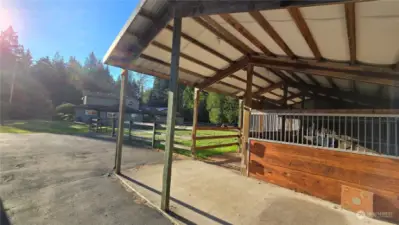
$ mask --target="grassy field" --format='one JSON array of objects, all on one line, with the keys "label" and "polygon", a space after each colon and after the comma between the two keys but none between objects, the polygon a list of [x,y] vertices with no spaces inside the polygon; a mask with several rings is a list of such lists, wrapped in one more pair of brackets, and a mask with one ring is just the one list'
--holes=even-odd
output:
[{"label": "grassy field", "polygon": [[[197,151],[197,156],[200,158],[205,158],[214,155],[222,154],[228,152],[236,152],[238,147],[239,146],[230,146],[224,147],[202,150]],[[175,130],[175,144],[182,145],[186,147],[191,147],[192,142],[191,135],[191,130]],[[197,146],[205,146],[222,144],[233,143],[238,142],[237,138],[230,138],[226,139],[197,140]],[[197,132],[197,136],[207,136],[226,135],[230,135],[237,134],[237,131],[227,131],[199,130]],[[165,137],[166,129],[158,129],[157,131],[156,140],[158,141],[156,147],[160,149],[164,149],[164,145],[159,142],[165,141]],[[135,136],[145,138],[152,138],[152,130],[136,130],[138,129],[132,131],[132,135]],[[186,149],[180,148],[174,148],[175,152],[185,155],[189,155],[192,153]]]},{"label": "grassy field", "polygon": [[77,124],[72,122],[64,121],[51,121],[35,120],[30,121],[17,121],[7,122],[4,126],[0,126],[0,133],[44,133],[67,134],[75,134],[88,132],[88,126],[83,124]]},{"label": "grassy field", "polygon": [[[88,132],[88,126],[83,124],[78,124],[66,121],[53,121],[34,120],[30,121],[10,121],[5,124],[5,126],[0,126],[0,133],[17,133],[21,134],[32,133],[43,133],[66,134],[79,134]],[[176,148],[173,150],[177,153],[185,155],[189,155],[192,153],[186,148],[190,149],[192,143],[191,136],[191,130],[175,130],[175,144],[181,145],[185,148]],[[233,152],[237,151],[238,146],[231,146],[227,147],[223,147],[197,151],[197,156],[200,158],[205,158],[214,155],[222,154],[228,152]],[[197,140],[197,146],[205,146],[222,144],[233,143],[237,142],[237,138],[230,138],[226,139]],[[201,130],[197,132],[197,136],[205,136],[228,135],[237,134],[237,131],[218,131],[208,130],[210,131]],[[139,128],[134,128],[132,131],[132,136],[144,138],[147,140],[151,140],[152,136],[152,128],[147,130]],[[157,129],[156,142],[157,140],[156,148],[164,149],[164,145],[166,130],[164,129]],[[125,128],[124,133],[128,136],[128,129]],[[107,131],[111,132],[110,127]]]}]

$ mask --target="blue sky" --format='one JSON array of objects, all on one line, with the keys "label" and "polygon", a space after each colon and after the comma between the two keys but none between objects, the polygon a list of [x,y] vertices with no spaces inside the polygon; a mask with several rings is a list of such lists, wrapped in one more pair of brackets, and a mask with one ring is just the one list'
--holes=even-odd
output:
[{"label": "blue sky", "polygon": [[[114,39],[130,15],[138,4],[140,0],[0,0],[0,29],[2,29],[10,23],[19,34],[20,43],[31,50],[34,60],[44,56],[52,56],[58,51],[67,61],[70,56],[74,56],[83,63],[90,52],[94,52],[96,56],[102,59]],[[111,68],[111,72],[115,77],[120,73],[120,69],[116,68]]]}]

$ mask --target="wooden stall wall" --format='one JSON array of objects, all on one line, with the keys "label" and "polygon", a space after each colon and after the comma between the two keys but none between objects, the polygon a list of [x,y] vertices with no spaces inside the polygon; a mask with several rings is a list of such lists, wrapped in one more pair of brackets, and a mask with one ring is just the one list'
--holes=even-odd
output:
[{"label": "wooden stall wall", "polygon": [[250,144],[249,167],[249,176],[287,188],[339,204],[341,203],[341,191],[342,185],[360,189],[374,193],[374,202],[373,209],[374,213],[387,212],[392,212],[391,218],[386,219],[391,220],[399,221],[399,160],[395,159],[373,156],[350,153],[285,144],[273,143],[263,141],[251,140]]}]

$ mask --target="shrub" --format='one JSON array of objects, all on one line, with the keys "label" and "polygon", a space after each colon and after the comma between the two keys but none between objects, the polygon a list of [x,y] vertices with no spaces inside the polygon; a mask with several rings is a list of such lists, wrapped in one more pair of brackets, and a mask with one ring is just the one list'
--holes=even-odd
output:
[{"label": "shrub", "polygon": [[60,113],[69,115],[73,115],[74,113],[74,111],[75,105],[70,103],[63,103],[65,104],[60,104],[62,105],[57,106],[55,110],[57,114]]}]

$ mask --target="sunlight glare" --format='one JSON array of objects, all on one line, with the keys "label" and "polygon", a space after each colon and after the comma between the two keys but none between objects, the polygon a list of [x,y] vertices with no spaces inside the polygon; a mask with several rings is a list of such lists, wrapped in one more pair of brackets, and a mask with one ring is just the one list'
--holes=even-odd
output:
[{"label": "sunlight glare", "polygon": [[0,30],[4,30],[8,28],[8,27],[12,25],[11,15],[8,10],[4,8],[0,8]]}]

